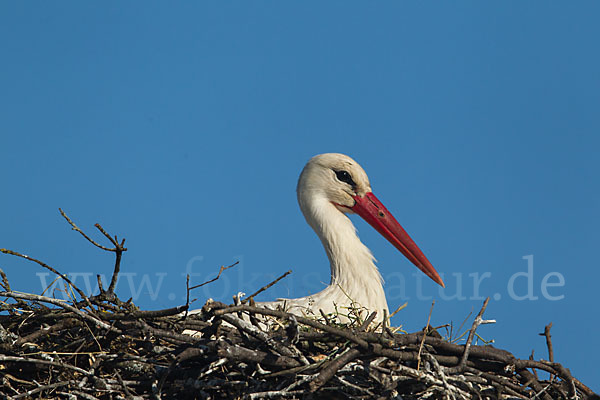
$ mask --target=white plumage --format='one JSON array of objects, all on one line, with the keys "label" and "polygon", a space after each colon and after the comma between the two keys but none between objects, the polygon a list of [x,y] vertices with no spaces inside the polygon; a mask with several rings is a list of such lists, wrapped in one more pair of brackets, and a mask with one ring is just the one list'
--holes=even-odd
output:
[{"label": "white plumage", "polygon": [[347,320],[343,315],[348,313],[349,308],[363,309],[363,318],[367,311],[377,311],[377,320],[381,320],[388,307],[383,287],[383,281],[370,250],[361,242],[356,233],[356,229],[346,214],[357,213],[371,224],[418,267],[439,284],[443,286],[442,280],[426,258],[394,218],[372,193],[368,177],[360,165],[346,155],[334,153],[316,155],[305,166],[298,181],[297,194],[300,207],[308,223],[314,230],[322,242],[330,262],[331,274],[330,284],[322,291],[312,295],[295,299],[278,299],[278,301],[258,304],[271,308],[282,307],[293,313],[319,315],[319,309],[328,314],[337,313],[342,321]]}]

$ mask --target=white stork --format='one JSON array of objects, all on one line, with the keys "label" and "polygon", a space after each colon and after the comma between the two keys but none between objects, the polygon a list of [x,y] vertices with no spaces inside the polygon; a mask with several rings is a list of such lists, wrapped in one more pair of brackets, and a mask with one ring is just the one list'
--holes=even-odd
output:
[{"label": "white stork", "polygon": [[312,314],[319,315],[319,309],[328,314],[337,314],[342,322],[347,320],[342,316],[348,313],[349,308],[377,311],[376,321],[383,320],[384,310],[388,313],[388,307],[383,287],[383,281],[371,252],[359,239],[354,226],[346,214],[357,213],[390,242],[415,265],[428,276],[444,288],[444,283],[432,265],[415,243],[391,214],[372,192],[368,177],[360,165],[351,158],[342,154],[328,153],[315,156],[305,166],[300,176],[297,187],[297,196],[300,207],[308,223],[320,238],[330,261],[331,277],[330,284],[322,291],[310,296],[294,299],[279,299],[275,302],[258,303],[269,308],[284,306],[287,311],[298,314]]}]

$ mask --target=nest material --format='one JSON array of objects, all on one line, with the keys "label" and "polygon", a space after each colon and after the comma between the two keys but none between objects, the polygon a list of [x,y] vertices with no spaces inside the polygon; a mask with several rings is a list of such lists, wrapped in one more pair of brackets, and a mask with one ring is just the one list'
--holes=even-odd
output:
[{"label": "nest material", "polygon": [[[63,213],[70,225],[97,247],[117,255],[112,279],[107,291],[98,280],[100,295],[88,297],[62,274],[40,261],[10,250],[0,249],[4,253],[28,259],[58,274],[73,292],[73,301],[67,302],[49,297],[12,291],[3,271],[0,310],[0,398],[15,399],[41,398],[126,399],[236,399],[241,398],[378,399],[574,399],[597,398],[590,389],[573,377],[565,367],[555,362],[516,359],[510,352],[487,345],[473,345],[477,327],[482,323],[487,299],[471,326],[465,343],[460,345],[442,337],[428,325],[423,331],[410,334],[395,333],[387,324],[374,325],[375,312],[364,320],[356,317],[351,324],[338,324],[332,316],[302,317],[278,310],[269,310],[238,302],[234,306],[209,301],[198,314],[186,315],[187,306],[157,311],[141,311],[130,302],[123,302],[113,293],[125,243],[111,237],[97,224],[98,229],[112,242],[113,248],[103,247],[88,237]],[[181,334],[185,329],[195,331],[196,335]],[[551,350],[550,334],[547,326],[546,337]]]}]

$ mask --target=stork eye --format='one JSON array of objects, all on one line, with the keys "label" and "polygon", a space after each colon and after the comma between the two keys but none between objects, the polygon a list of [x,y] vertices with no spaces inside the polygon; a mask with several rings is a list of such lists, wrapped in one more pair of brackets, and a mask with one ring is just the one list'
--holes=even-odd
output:
[{"label": "stork eye", "polygon": [[353,181],[351,176],[347,171],[343,170],[339,171],[334,171],[336,175],[337,179],[350,185],[353,187],[356,186],[355,182]]}]

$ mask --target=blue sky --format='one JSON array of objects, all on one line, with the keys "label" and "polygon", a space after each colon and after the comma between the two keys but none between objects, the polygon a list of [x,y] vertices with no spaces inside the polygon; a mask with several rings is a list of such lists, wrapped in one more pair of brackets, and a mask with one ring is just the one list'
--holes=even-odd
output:
[{"label": "blue sky", "polygon": [[[373,250],[384,277],[390,308],[409,302],[393,322],[413,331],[424,327],[432,299],[436,299],[432,324],[458,324],[488,296],[494,297],[485,315],[499,322],[479,328],[482,336],[524,358],[534,349],[537,357],[547,358],[544,339],[538,335],[551,320],[556,360],[565,364],[578,378],[599,392],[595,361],[600,349],[580,343],[600,326],[596,317],[598,264],[600,105],[598,2],[380,2],[373,8],[357,2],[257,2],[130,2],[126,3],[60,2],[4,2],[0,5],[1,77],[0,113],[1,129],[0,162],[2,181],[0,245],[41,259],[75,277],[82,287],[98,273],[110,276],[113,257],[94,248],[69,229],[56,210],[61,207],[90,234],[98,221],[110,232],[128,238],[119,293],[149,310],[183,304],[186,271],[196,284],[213,277],[220,266],[240,260],[240,265],[226,272],[219,281],[196,292],[199,306],[208,296],[228,302],[237,291],[251,293],[290,268],[294,273],[262,296],[262,300],[315,293],[329,280],[328,262],[319,241],[305,222],[296,204],[295,183],[304,163],[315,154],[338,151],[353,156],[368,172],[375,193],[404,226],[445,279],[447,288],[441,291],[363,221],[353,218],[365,243]],[[51,278],[35,265],[4,255],[0,262],[16,290],[41,292]]]}]

